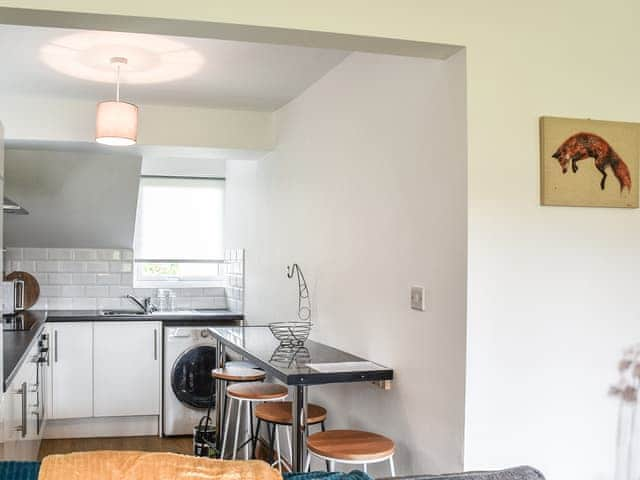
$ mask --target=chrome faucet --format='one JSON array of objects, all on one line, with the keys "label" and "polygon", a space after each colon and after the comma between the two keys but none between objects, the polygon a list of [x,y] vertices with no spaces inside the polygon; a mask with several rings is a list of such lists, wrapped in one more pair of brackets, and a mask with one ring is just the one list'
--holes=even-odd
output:
[{"label": "chrome faucet", "polygon": [[124,297],[129,299],[142,309],[142,312],[146,314],[150,314],[157,310],[157,308],[152,302],[150,297],[145,297],[141,300],[130,294],[128,294]]}]

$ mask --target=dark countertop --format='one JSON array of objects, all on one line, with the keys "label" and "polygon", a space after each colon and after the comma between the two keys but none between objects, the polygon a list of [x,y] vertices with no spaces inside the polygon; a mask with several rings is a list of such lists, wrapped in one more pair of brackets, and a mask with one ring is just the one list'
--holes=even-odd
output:
[{"label": "dark countertop", "polygon": [[[242,314],[230,312],[229,310],[195,310],[187,310],[167,312],[157,312],[150,314],[132,314],[103,315],[101,310],[58,310],[46,312],[46,322],[105,321],[160,321],[173,324],[176,323],[188,322],[191,324],[197,324],[201,322],[228,320],[241,320],[245,317]],[[120,310],[122,312],[126,312],[129,310]],[[119,310],[112,311],[118,312]]]},{"label": "dark countertop", "polygon": [[268,326],[217,326],[208,328],[216,338],[229,349],[239,353],[287,385],[316,385],[320,384],[388,380],[393,380],[393,370],[389,368],[321,343],[308,340],[301,346],[283,346],[274,336]]},{"label": "dark countertop", "polygon": [[36,341],[46,323],[59,322],[114,321],[161,321],[164,325],[185,326],[203,326],[222,325],[218,322],[231,321],[237,322],[244,319],[244,315],[224,310],[195,310],[168,312],[162,312],[149,315],[124,315],[110,316],[102,315],[100,310],[69,310],[49,311],[29,310],[10,316],[4,316],[4,323],[20,315],[24,316],[25,322],[32,325],[31,329],[19,331],[4,330],[2,339],[3,343],[3,387],[5,391],[24,362],[28,352]]},{"label": "dark countertop", "polygon": [[44,327],[46,318],[46,312],[42,311],[26,311],[19,314],[8,316],[4,316],[3,321],[6,321],[20,315],[24,316],[25,322],[29,322],[33,325],[29,330],[23,331],[3,331],[3,367],[4,371],[3,386],[5,392],[17,372],[24,362],[30,349],[37,340]]}]

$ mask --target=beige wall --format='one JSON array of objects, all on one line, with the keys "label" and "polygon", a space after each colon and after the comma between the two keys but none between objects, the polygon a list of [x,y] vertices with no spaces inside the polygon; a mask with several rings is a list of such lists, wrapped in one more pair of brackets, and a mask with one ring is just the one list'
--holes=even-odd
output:
[{"label": "beige wall", "polygon": [[[145,104],[140,106],[140,125],[138,137],[138,145],[182,146],[248,150],[269,150],[273,145],[271,113],[265,112]],[[11,140],[36,141],[94,142],[95,137],[95,116],[96,102],[70,98],[6,95],[0,94],[0,116],[6,125],[6,138]]]},{"label": "beige wall", "polygon": [[469,273],[467,409],[465,459],[468,468],[524,463],[536,464],[551,478],[610,479],[613,462],[616,404],[606,396],[607,385],[615,376],[614,367],[619,350],[640,335],[640,298],[637,294],[637,273],[640,269],[640,213],[636,210],[579,209],[539,207],[537,117],[543,114],[638,122],[640,115],[638,7],[636,0],[614,0],[605,3],[573,0],[524,2],[458,0],[436,1],[412,0],[381,1],[365,0],[309,2],[251,0],[228,2],[197,0],[181,3],[119,0],[96,0],[89,3],[79,0],[3,1],[1,5],[37,8],[51,8],[285,27],[459,44],[467,47],[469,164]]}]

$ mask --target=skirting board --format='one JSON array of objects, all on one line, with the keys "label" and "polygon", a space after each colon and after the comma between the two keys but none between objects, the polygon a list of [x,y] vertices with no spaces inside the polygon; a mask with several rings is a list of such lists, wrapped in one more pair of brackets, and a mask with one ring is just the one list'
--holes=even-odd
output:
[{"label": "skirting board", "polygon": [[115,417],[48,420],[45,427],[43,438],[48,439],[82,438],[105,437],[144,436],[155,435],[159,434],[159,416],[136,416],[134,417]]}]

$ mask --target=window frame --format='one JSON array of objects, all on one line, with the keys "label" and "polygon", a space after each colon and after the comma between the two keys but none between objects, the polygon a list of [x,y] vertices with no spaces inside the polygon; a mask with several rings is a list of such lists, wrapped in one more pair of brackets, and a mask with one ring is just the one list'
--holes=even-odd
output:
[{"label": "window frame", "polygon": [[[224,251],[221,259],[158,259],[136,258],[135,253],[136,242],[134,240],[133,281],[135,288],[197,288],[220,287],[225,285],[225,276],[220,266],[225,264]],[[218,274],[204,277],[192,277],[160,276],[153,278],[142,271],[145,265],[152,264],[194,264],[192,263],[205,264],[214,264],[218,265]],[[200,177],[194,176],[156,175],[139,175],[139,197],[142,193],[142,182],[144,178],[151,178],[185,180],[201,180],[224,181],[223,199],[226,197],[226,177],[220,177],[204,176]],[[136,211],[136,226],[137,226],[139,211],[139,202]],[[222,215],[224,220],[224,202]]]}]

